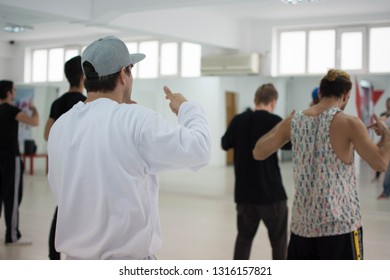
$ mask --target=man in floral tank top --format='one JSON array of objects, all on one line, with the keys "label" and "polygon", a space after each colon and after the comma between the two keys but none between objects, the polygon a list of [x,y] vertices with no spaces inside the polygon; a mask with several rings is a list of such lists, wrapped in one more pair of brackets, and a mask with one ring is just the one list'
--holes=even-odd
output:
[{"label": "man in floral tank top", "polygon": [[385,171],[390,158],[390,129],[374,114],[375,122],[368,128],[373,128],[377,135],[381,136],[381,140],[377,144],[372,141],[364,124],[359,118],[347,115],[343,111],[349,100],[352,83],[348,74],[342,70],[332,69],[321,80],[319,93],[320,97],[319,103],[297,114],[291,114],[270,132],[258,140],[253,151],[254,157],[259,160],[263,160],[290,140],[292,144],[292,155],[295,193],[292,211],[290,242],[288,248],[288,259],[363,259],[362,223],[354,162],[354,150],[375,170]]}]

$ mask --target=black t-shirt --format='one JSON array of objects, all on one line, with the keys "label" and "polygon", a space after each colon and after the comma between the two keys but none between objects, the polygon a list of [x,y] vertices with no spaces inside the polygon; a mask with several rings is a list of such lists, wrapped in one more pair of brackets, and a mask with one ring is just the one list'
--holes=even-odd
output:
[{"label": "black t-shirt", "polygon": [[78,92],[67,92],[54,101],[52,104],[49,117],[55,120],[56,120],[63,114],[69,110],[76,104],[80,101],[85,102],[86,98],[82,93]]},{"label": "black t-shirt", "polygon": [[18,122],[16,119],[17,114],[22,110],[7,103],[2,103],[4,104],[0,104],[0,156],[14,156],[20,154],[18,140]]},{"label": "black t-shirt", "polygon": [[[235,185],[235,203],[266,204],[286,200],[287,196],[282,181],[278,160],[277,153],[273,154],[265,160],[259,161],[254,159],[252,151],[258,139],[269,131],[282,120],[279,116],[263,110],[252,111],[248,110],[234,117],[229,125],[227,130],[221,140],[222,147],[225,151],[233,147],[234,151]],[[291,149],[291,143],[287,143],[282,149]]]}]

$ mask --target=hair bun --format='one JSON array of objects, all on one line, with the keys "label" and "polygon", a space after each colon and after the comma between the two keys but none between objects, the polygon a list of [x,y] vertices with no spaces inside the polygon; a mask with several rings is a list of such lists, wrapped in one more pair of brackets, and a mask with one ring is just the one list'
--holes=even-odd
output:
[{"label": "hair bun", "polygon": [[343,77],[341,78],[348,79],[349,81],[350,77],[349,74],[348,74],[344,71],[336,69],[330,69],[325,77],[325,79],[332,82],[336,80],[339,77]]}]

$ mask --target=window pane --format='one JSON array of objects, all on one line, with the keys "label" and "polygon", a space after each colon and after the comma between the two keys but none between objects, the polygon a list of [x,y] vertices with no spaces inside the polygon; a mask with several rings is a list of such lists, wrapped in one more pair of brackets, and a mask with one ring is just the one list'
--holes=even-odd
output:
[{"label": "window pane", "polygon": [[79,53],[78,49],[67,49],[65,52],[65,62],[74,57],[79,55]]},{"label": "window pane", "polygon": [[64,65],[64,49],[62,48],[58,48],[54,49],[50,49],[49,52],[49,62],[48,81],[52,82],[55,81],[62,81],[63,79]]},{"label": "window pane", "polygon": [[390,72],[390,27],[383,27],[381,28],[372,28],[370,31],[370,40],[369,44],[370,48],[369,55],[369,72]]},{"label": "window pane", "polygon": [[161,46],[160,67],[160,71],[161,75],[176,75],[178,70],[178,44],[176,43],[163,43]]},{"label": "window pane", "polygon": [[[138,44],[134,42],[130,42],[132,43],[126,43],[126,45],[128,49],[130,54],[137,53],[138,53]],[[133,68],[131,70],[133,78],[136,78],[138,75],[138,68],[136,63]],[[142,63],[144,62],[143,60]]]},{"label": "window pane", "polygon": [[346,70],[358,70],[363,68],[363,36],[362,32],[343,32],[341,35],[341,59],[340,63],[341,69]]},{"label": "window pane", "polygon": [[145,60],[142,61],[138,66],[138,74],[140,78],[156,78],[158,75],[158,42],[156,41],[150,41],[146,42],[141,42],[139,45],[139,51],[140,53],[144,53],[146,56]]},{"label": "window pane", "polygon": [[335,30],[316,30],[314,31],[310,31],[308,35],[308,73],[326,73],[329,68],[335,68]]},{"label": "window pane", "polygon": [[32,82],[46,82],[47,80],[47,50],[35,50],[34,52],[33,50],[32,69]]},{"label": "window pane", "polygon": [[305,73],[305,69],[306,43],[306,35],[305,31],[295,31],[293,32],[284,32],[280,33],[280,45],[279,68],[279,74],[301,74]]},{"label": "window pane", "polygon": [[199,44],[187,43],[183,43],[182,45],[181,62],[181,76],[184,77],[199,77],[201,74],[200,68],[201,60],[201,47]]}]

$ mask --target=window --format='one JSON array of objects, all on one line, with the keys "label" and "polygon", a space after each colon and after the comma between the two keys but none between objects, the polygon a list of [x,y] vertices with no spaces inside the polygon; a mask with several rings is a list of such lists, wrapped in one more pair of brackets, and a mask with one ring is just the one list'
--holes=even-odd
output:
[{"label": "window", "polygon": [[59,82],[64,80],[64,66],[65,62],[72,58],[80,54],[78,47],[73,47],[71,48],[60,48],[40,49],[32,50],[30,59],[31,63],[29,67],[30,67],[31,71],[25,71],[25,82]]},{"label": "window", "polygon": [[280,34],[279,69],[280,74],[305,74],[306,52],[306,31],[294,31],[292,32],[281,32]]},{"label": "window", "polygon": [[138,76],[141,78],[156,78],[158,75],[158,48],[159,46],[157,41],[144,41],[146,42],[141,42],[139,45],[139,51],[140,53],[144,53],[146,55],[146,59],[139,64],[138,67]]},{"label": "window", "polygon": [[369,71],[377,73],[390,72],[390,27],[379,27],[370,29],[369,52]]},{"label": "window", "polygon": [[375,27],[365,26],[349,26],[345,27],[329,28],[320,30],[316,29],[279,31],[277,37],[278,51],[274,58],[275,62],[273,64],[277,75],[314,74],[323,74],[330,68],[336,67],[350,72],[361,73],[390,73],[390,67],[390,26]]},{"label": "window", "polygon": [[65,62],[74,57],[79,55],[79,50],[77,49],[66,49],[65,52]]},{"label": "window", "polygon": [[[125,43],[130,53],[144,53],[147,58],[140,63],[136,63],[132,69],[132,74],[134,78],[156,78],[160,76],[179,76],[179,62],[180,64],[180,76],[185,77],[200,77],[201,45],[190,43],[184,43],[180,44],[176,42],[140,41],[142,42],[129,42]],[[81,55],[87,46],[68,46],[63,48],[53,48],[29,50],[26,53],[25,82],[56,82],[64,80],[64,63],[75,56]]]},{"label": "window", "polygon": [[363,31],[353,31],[351,32],[342,32],[340,38],[340,68],[344,70],[359,70],[363,69]]},{"label": "window", "polygon": [[160,74],[164,76],[165,75],[177,75],[178,71],[178,44],[176,43],[162,43],[161,45],[160,66]]},{"label": "window", "polygon": [[51,49],[49,50],[48,69],[48,80],[49,82],[62,81],[64,76],[64,49],[62,48],[54,48],[56,49]]},{"label": "window", "polygon": [[[126,45],[128,49],[130,54],[137,53],[138,53],[138,43],[132,42],[130,43],[126,43]],[[136,78],[138,75],[138,64],[135,64],[131,71],[133,78]]]},{"label": "window", "polygon": [[324,73],[330,68],[335,68],[335,53],[336,45],[335,30],[314,30],[308,32],[308,72],[312,74]]},{"label": "window", "polygon": [[201,51],[201,47],[199,44],[187,43],[182,43],[181,56],[181,76],[184,77],[199,77],[201,73],[200,73]]},{"label": "window", "polygon": [[43,82],[47,81],[47,57],[48,51],[47,49],[43,49],[41,50],[37,50],[33,51],[32,60],[32,82]]}]

